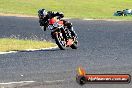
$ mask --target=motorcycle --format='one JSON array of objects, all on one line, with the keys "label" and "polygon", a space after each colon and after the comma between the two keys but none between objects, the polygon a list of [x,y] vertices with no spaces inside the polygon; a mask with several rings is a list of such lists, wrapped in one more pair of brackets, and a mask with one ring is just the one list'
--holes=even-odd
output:
[{"label": "motorcycle", "polygon": [[51,34],[52,37],[55,41],[58,46],[61,50],[65,50],[67,47],[71,47],[73,49],[77,49],[78,47],[78,45],[77,36],[74,36],[74,38],[71,34],[71,33],[68,28],[64,26],[63,21],[59,20],[54,17],[55,18],[50,19],[49,22],[48,29],[50,29],[52,31]]}]

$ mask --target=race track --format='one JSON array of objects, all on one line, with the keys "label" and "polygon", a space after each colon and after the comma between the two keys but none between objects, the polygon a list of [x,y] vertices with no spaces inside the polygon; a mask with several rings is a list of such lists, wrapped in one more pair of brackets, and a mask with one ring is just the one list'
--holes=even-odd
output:
[{"label": "race track", "polygon": [[[74,24],[74,28],[78,35],[79,44],[79,48],[76,50],[68,49],[63,51],[59,49],[48,50],[44,50],[31,52],[21,52],[2,55],[0,55],[0,83],[7,82],[31,81],[35,81],[35,83],[29,85],[21,86],[20,88],[130,88],[132,87],[132,83],[128,84],[87,84],[83,86],[78,85],[75,80],[76,72],[77,67],[80,66],[84,67],[88,73],[92,74],[93,73],[98,73],[102,74],[106,73],[110,74],[111,73],[119,74],[122,73],[126,73],[132,75],[132,22],[111,21],[87,21],[76,19],[69,20]],[[29,18],[7,17],[2,17],[1,15],[0,20],[0,38],[11,37],[16,37],[20,39],[31,39],[44,40],[53,41],[50,36],[50,31],[43,32],[39,27],[38,20],[37,18]],[[19,88],[19,87],[17,84],[17,88]]]}]

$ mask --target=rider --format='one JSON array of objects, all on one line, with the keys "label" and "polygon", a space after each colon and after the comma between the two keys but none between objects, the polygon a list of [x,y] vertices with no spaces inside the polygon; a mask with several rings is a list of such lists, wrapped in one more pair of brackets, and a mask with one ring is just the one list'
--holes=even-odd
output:
[{"label": "rider", "polygon": [[72,23],[70,23],[66,21],[61,19],[61,18],[65,17],[64,16],[62,12],[58,13],[60,12],[56,12],[48,11],[48,12],[44,9],[40,9],[38,12],[39,20],[40,26],[45,32],[47,27],[48,27],[49,19],[52,19],[54,17],[59,17],[57,18],[62,20],[60,21],[63,21],[65,27],[67,27],[71,33],[71,35],[75,37],[76,35],[75,31],[73,29]]}]

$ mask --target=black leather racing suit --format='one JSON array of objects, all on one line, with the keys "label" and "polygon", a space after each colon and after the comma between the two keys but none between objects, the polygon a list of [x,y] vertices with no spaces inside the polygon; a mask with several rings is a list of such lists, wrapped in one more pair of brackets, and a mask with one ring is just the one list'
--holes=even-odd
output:
[{"label": "black leather racing suit", "polygon": [[73,31],[72,23],[70,23],[66,21],[61,19],[62,17],[63,19],[64,15],[62,13],[56,12],[48,11],[46,16],[44,17],[39,17],[39,20],[40,26],[44,26],[44,29],[42,30],[46,31],[47,26],[48,28],[48,22],[49,24],[48,19],[50,19],[57,16],[58,18],[59,19],[60,19],[64,22],[64,26],[68,28],[71,33],[72,36],[77,36],[74,30]]}]

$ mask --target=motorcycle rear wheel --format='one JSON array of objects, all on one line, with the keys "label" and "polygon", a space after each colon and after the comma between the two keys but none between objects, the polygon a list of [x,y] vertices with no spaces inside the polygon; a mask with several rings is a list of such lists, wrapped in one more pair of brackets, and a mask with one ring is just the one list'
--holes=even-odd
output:
[{"label": "motorcycle rear wheel", "polygon": [[72,49],[77,49],[78,48],[77,43],[76,45],[75,43],[70,46]]},{"label": "motorcycle rear wheel", "polygon": [[78,42],[76,38],[74,42],[70,47],[73,49],[77,49],[78,47]]}]

